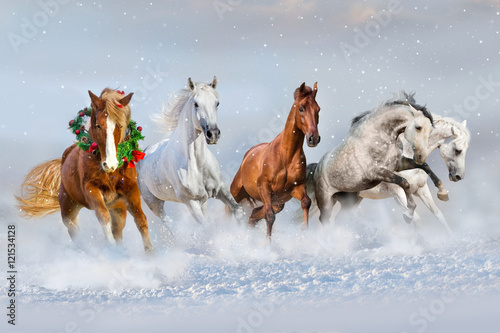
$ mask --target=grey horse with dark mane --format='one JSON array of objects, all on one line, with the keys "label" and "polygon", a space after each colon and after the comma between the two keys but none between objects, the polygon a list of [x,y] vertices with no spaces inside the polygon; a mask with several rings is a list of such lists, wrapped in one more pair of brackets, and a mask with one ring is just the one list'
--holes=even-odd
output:
[{"label": "grey horse with dark mane", "polygon": [[308,169],[308,177],[313,177],[314,191],[320,213],[320,219],[321,223],[328,222],[331,216],[333,207],[339,199],[341,203],[348,202],[350,192],[353,204],[357,201],[358,193],[376,186],[382,182],[394,183],[402,187],[408,195],[408,208],[414,210],[415,203],[409,194],[410,187],[407,180],[395,173],[400,161],[398,143],[398,136],[403,133],[406,140],[412,145],[414,152],[414,160],[416,164],[423,164],[427,156],[428,138],[433,126],[432,116],[425,107],[415,103],[414,93],[410,94],[401,91],[392,98],[381,103],[377,108],[359,115],[352,120],[351,127],[348,135],[341,145],[326,153],[320,160],[314,170]]}]

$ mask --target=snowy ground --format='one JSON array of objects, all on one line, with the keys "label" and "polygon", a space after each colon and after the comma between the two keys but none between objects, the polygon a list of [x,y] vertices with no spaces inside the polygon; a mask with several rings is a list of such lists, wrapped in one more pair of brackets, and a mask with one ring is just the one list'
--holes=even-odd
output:
[{"label": "snowy ground", "polygon": [[[314,219],[309,231],[302,232],[299,224],[290,222],[293,205],[277,219],[272,245],[266,242],[263,224],[253,231],[221,217],[222,205],[212,201],[208,223],[201,226],[184,217],[186,212],[173,213],[172,231],[176,238],[175,245],[169,243],[168,235],[160,223],[148,212],[152,237],[157,249],[153,257],[144,256],[139,234],[130,220],[126,228],[123,248],[106,247],[99,225],[91,212],[81,214],[81,236],[78,244],[72,244],[58,216],[30,221],[20,219],[12,207],[13,198],[4,197],[0,243],[2,250],[6,248],[6,224],[16,224],[18,233],[18,324],[15,331],[58,332],[142,331],[157,332],[274,332],[499,332],[498,306],[500,291],[500,226],[485,214],[480,221],[462,212],[450,221],[456,235],[449,238],[437,223],[424,213],[424,224],[417,232],[403,222],[397,209],[393,211],[391,202],[368,202],[362,206],[354,224],[322,227]],[[1,287],[0,300],[6,305],[6,287]],[[168,206],[175,212],[180,206],[173,204]]]}]

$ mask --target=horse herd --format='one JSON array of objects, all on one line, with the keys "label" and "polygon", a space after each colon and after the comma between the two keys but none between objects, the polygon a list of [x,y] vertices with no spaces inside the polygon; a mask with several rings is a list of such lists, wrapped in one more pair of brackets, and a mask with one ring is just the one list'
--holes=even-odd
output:
[{"label": "horse herd", "polygon": [[83,208],[94,210],[108,241],[113,244],[121,242],[127,211],[132,215],[142,237],[145,250],[150,253],[154,248],[149,235],[146,217],[141,207],[141,196],[152,212],[164,221],[168,218],[164,209],[164,201],[184,202],[196,221],[201,223],[204,219],[208,198],[217,198],[225,204],[227,212],[233,214],[239,222],[247,218],[242,205],[252,208],[247,221],[252,227],[263,218],[267,224],[267,236],[271,237],[275,216],[283,209],[286,202],[294,198],[300,201],[304,229],[308,226],[309,216],[318,212],[321,223],[329,222],[336,202],[340,202],[343,211],[358,205],[363,198],[376,199],[394,197],[404,211],[404,218],[409,223],[418,219],[414,195],[420,198],[450,233],[450,227],[432,199],[427,183],[428,175],[439,189],[438,196],[441,200],[448,200],[447,192],[439,179],[424,161],[436,147],[447,165],[450,180],[458,181],[464,178],[466,153],[470,138],[466,123],[432,114],[424,107],[415,102],[414,95],[401,91],[371,110],[354,117],[348,134],[341,145],[329,151],[316,163],[307,165],[303,145],[305,140],[309,147],[315,147],[321,142],[318,128],[320,108],[316,101],[317,83],[311,88],[304,83],[294,91],[294,100],[283,131],[273,141],[252,147],[245,155],[229,189],[223,182],[219,163],[208,148],[208,144],[216,144],[221,134],[217,124],[217,112],[220,96],[216,90],[217,82],[215,76],[211,83],[193,82],[189,77],[187,88],[179,91],[153,120],[165,133],[166,138],[146,148],[142,160],[135,162],[126,159],[119,161],[118,153],[133,131],[129,104],[133,95],[106,88],[99,97],[88,91],[91,99],[90,118],[80,129],[87,132],[93,148],[85,150],[75,143],[66,150],[61,157],[35,166],[27,175],[21,187],[21,195],[16,197],[21,211],[28,217],[40,217],[59,211],[72,239],[77,236],[79,211]]}]

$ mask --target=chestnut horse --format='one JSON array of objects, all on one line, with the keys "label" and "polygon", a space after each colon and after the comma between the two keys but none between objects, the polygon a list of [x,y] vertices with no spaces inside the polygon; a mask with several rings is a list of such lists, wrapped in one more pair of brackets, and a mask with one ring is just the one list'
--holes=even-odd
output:
[{"label": "chestnut horse", "polygon": [[123,229],[125,225],[127,209],[133,217],[142,237],[144,247],[147,252],[153,251],[153,246],[149,235],[146,217],[141,208],[140,194],[136,179],[136,170],[126,162],[120,167],[117,155],[118,144],[124,141],[131,114],[129,105],[133,92],[125,97],[117,91],[105,88],[99,98],[90,91],[91,109],[89,135],[98,148],[94,153],[85,151],[74,144],[65,150],[61,159],[57,159],[38,165],[31,170],[22,185],[22,196],[18,197],[19,207],[27,217],[41,217],[60,210],[63,222],[74,241],[78,230],[78,213],[84,207],[94,211],[104,231],[106,239],[112,244],[121,243]]},{"label": "chestnut horse", "polygon": [[286,202],[293,198],[299,199],[304,213],[303,227],[308,227],[308,213],[311,201],[306,192],[305,182],[306,178],[306,159],[303,148],[304,136],[309,147],[315,147],[320,142],[320,138],[317,126],[319,121],[319,114],[320,108],[315,100],[317,92],[317,82],[312,89],[304,83],[294,91],[294,102],[286,122],[284,130],[270,143],[262,143],[251,148],[245,155],[241,165],[231,185],[230,191],[238,203],[245,199],[260,201],[263,205],[254,208],[249,219],[249,225],[254,226],[260,219],[265,218],[267,223],[267,236],[271,237],[272,227],[275,220],[275,215],[283,209]]}]

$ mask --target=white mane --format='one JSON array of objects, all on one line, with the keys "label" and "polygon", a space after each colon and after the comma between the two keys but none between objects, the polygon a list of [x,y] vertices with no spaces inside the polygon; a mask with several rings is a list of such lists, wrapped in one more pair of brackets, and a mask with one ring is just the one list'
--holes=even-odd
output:
[{"label": "white mane", "polygon": [[470,131],[461,123],[452,118],[439,116],[440,115],[433,114],[433,116],[435,123],[443,122],[452,125],[454,130],[455,135],[453,140],[451,141],[454,142],[460,146],[462,145],[466,147],[468,147],[470,139]]},{"label": "white mane", "polygon": [[151,118],[156,125],[159,131],[163,133],[168,137],[177,128],[178,122],[179,117],[184,105],[190,97],[193,92],[188,89],[182,89],[176,94],[171,95],[168,101],[162,108],[161,113],[153,115]]},{"label": "white mane", "polygon": [[165,133],[166,137],[170,136],[177,127],[180,114],[184,106],[189,98],[194,97],[196,98],[200,93],[213,93],[218,99],[219,97],[218,92],[208,84],[197,82],[194,85],[194,90],[186,89],[182,89],[176,94],[171,95],[168,102],[163,107],[161,113],[153,115],[151,118],[158,128],[159,132]]}]

